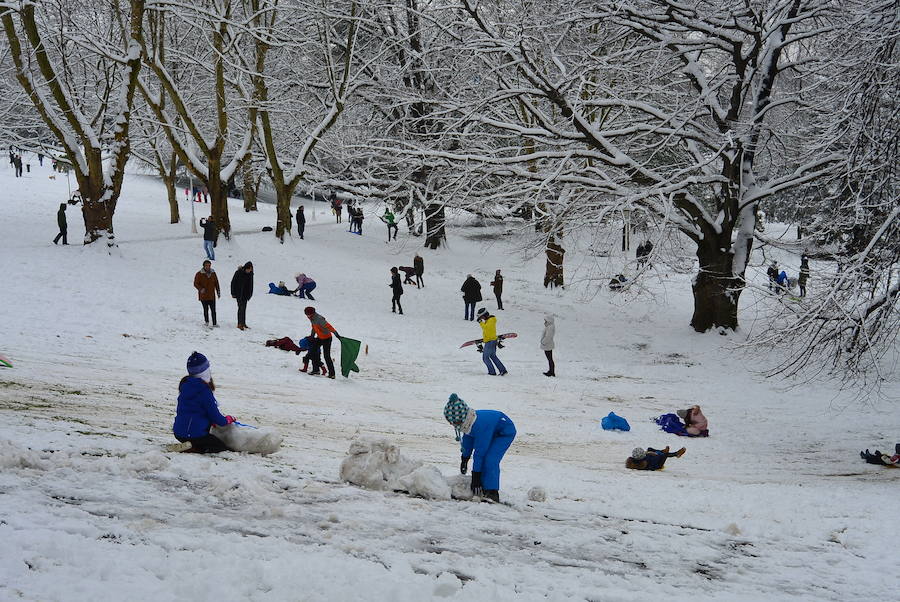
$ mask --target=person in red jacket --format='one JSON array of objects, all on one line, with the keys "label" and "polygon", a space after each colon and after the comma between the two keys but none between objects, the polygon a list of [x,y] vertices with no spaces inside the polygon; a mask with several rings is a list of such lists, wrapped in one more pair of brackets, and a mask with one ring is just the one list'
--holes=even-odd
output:
[{"label": "person in red jacket", "polygon": [[[316,312],[314,307],[308,306],[304,309],[304,313],[310,321],[312,326],[310,337],[314,337],[320,346],[328,372],[328,378],[335,379],[335,370],[331,353],[332,333],[340,339],[340,336],[334,327],[322,316]],[[320,363],[316,363],[318,358],[313,356],[313,368],[311,374],[317,374],[320,368]]]},{"label": "person in red jacket", "polygon": [[216,309],[216,298],[221,296],[220,287],[217,276],[212,268],[210,260],[205,260],[202,265],[202,269],[195,275],[193,284],[198,293],[198,297],[202,305],[205,323],[209,326],[209,316],[210,310],[212,315],[212,326],[217,328]]}]

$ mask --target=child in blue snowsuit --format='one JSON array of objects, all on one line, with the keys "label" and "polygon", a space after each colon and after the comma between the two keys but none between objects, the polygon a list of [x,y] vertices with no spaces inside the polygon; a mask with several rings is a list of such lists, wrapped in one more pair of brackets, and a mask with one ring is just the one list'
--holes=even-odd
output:
[{"label": "child in blue snowsuit", "polygon": [[457,431],[457,440],[461,440],[461,454],[460,473],[466,475],[469,460],[474,451],[471,486],[472,494],[499,503],[500,469],[500,462],[516,436],[516,429],[511,419],[502,412],[494,410],[473,410],[453,392],[444,408],[444,416]]},{"label": "child in blue snowsuit", "polygon": [[209,361],[204,355],[194,351],[187,361],[188,376],[183,377],[179,385],[179,393],[175,420],[173,426],[173,433],[179,442],[191,442],[191,448],[185,451],[196,453],[217,453],[228,449],[222,441],[209,431],[214,426],[225,426],[234,422],[233,416],[223,416],[219,410],[213,393],[215,386],[212,380]]}]

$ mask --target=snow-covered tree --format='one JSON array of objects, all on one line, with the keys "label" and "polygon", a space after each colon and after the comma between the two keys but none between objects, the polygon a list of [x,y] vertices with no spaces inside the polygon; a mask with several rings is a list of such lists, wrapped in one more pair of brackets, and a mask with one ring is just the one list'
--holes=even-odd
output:
[{"label": "snow-covered tree", "polygon": [[38,3],[21,0],[0,4],[0,16],[17,80],[64,154],[74,173],[83,202],[86,244],[104,237],[110,246],[114,245],[113,217],[121,189],[125,166],[130,154],[129,129],[132,106],[141,65],[138,39],[144,14],[144,0],[114,1],[89,6],[84,3],[59,0]]}]

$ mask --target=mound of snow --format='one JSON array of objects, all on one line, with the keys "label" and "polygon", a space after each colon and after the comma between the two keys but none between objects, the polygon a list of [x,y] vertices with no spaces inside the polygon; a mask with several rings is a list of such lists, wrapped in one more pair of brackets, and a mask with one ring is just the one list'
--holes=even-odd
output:
[{"label": "mound of snow", "polygon": [[437,467],[403,456],[396,444],[385,438],[360,437],[352,441],[347,456],[341,463],[340,476],[342,480],[366,488],[378,490],[405,491],[410,494],[430,499],[451,499],[452,489],[451,485]]},{"label": "mound of snow", "polygon": [[267,455],[276,452],[280,447],[283,438],[279,432],[272,428],[266,427],[257,427],[235,423],[221,427],[216,427],[213,434],[224,442],[228,448],[235,451]]}]

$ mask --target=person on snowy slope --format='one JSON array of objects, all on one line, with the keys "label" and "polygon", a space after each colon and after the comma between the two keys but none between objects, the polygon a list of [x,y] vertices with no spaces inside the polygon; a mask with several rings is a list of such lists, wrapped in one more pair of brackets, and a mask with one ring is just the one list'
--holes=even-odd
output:
[{"label": "person on snowy slope", "polygon": [[392,313],[396,313],[399,309],[399,314],[403,314],[402,305],[401,307],[400,298],[403,293],[403,289],[397,266],[390,269],[391,277],[391,282],[388,286],[391,288],[393,293],[392,298]]},{"label": "person on snowy slope", "polygon": [[193,285],[198,292],[198,297],[202,305],[205,323],[209,325],[209,313],[211,310],[212,318],[212,326],[217,327],[216,308],[216,298],[221,296],[220,287],[216,273],[212,268],[210,260],[205,260],[202,265],[202,269],[195,274]]},{"label": "person on snowy slope", "polygon": [[469,273],[460,290],[463,294],[463,298],[465,306],[465,310],[464,319],[471,321],[475,319],[475,304],[482,300],[481,289],[480,283]]},{"label": "person on snowy slope", "polygon": [[461,442],[461,456],[460,471],[463,475],[467,473],[469,460],[474,453],[471,480],[471,489],[474,495],[499,503],[500,473],[500,462],[516,436],[515,426],[509,417],[502,412],[494,410],[476,410],[469,408],[465,402],[454,392],[449,397],[444,409],[444,417],[456,429],[456,439]]},{"label": "person on snowy slope", "polygon": [[[323,353],[326,366],[328,370],[328,378],[334,379],[336,376],[333,361],[331,354],[332,333],[340,339],[340,336],[332,325],[322,316],[316,312],[314,307],[309,306],[304,309],[304,313],[310,321],[312,326],[311,332],[309,336],[316,339]],[[316,355],[312,357],[313,367],[311,375],[317,375],[320,368],[320,361]]]},{"label": "person on snowy slope", "polygon": [[179,393],[175,420],[173,426],[173,434],[181,443],[190,442],[191,446],[186,452],[199,453],[215,453],[228,450],[224,443],[209,431],[213,426],[225,426],[235,421],[232,416],[223,416],[219,410],[213,393],[215,386],[211,376],[210,365],[206,357],[195,350],[187,360],[187,376],[183,377],[179,384]]},{"label": "person on snowy slope", "polygon": [[663,468],[666,461],[669,457],[681,457],[687,449],[683,447],[676,452],[669,452],[668,446],[661,450],[648,447],[645,451],[643,448],[635,448],[630,456],[626,461],[626,468],[640,470],[659,470]]},{"label": "person on snowy slope", "polygon": [[555,345],[554,341],[555,333],[555,317],[551,314],[546,314],[544,320],[544,328],[540,342],[540,348],[543,350],[548,361],[548,371],[542,373],[548,377],[555,377],[555,364],[553,358],[553,350]]},{"label": "person on snowy slope", "polygon": [[482,354],[483,361],[487,368],[489,375],[496,375],[495,366],[500,376],[506,375],[507,371],[505,367],[496,355],[498,342],[496,327],[496,317],[491,315],[485,308],[480,308],[477,314],[478,322],[482,329],[482,343],[483,347]]},{"label": "person on snowy slope", "polygon": [[686,435],[694,437],[709,437],[708,422],[701,410],[699,405],[695,405],[685,410],[677,410],[676,413],[684,422]]},{"label": "person on snowy slope", "polygon": [[244,330],[249,328],[246,323],[246,310],[247,304],[253,293],[253,263],[248,261],[243,266],[239,266],[234,275],[231,282],[231,291],[232,297],[236,300],[238,308],[237,317],[238,324],[237,328]]}]

